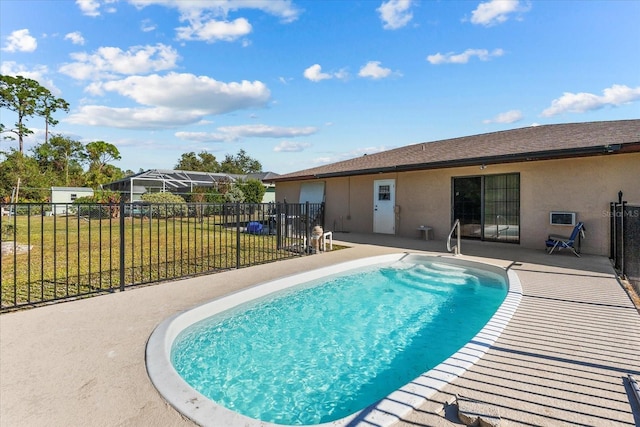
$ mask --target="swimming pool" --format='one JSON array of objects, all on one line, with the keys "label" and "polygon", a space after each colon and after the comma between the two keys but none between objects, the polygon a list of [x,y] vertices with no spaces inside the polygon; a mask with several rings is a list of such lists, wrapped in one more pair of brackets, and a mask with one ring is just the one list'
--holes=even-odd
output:
[{"label": "swimming pool", "polygon": [[[203,425],[276,425],[237,413],[242,412],[253,417],[259,417],[260,412],[252,413],[253,407],[267,395],[284,392],[286,384],[269,388],[269,377],[263,385],[248,387],[248,378],[243,378],[242,366],[250,371],[246,362],[240,361],[240,371],[230,366],[228,376],[240,378],[238,383],[203,384],[198,383],[198,370],[211,368],[211,361],[201,364],[200,357],[191,357],[192,342],[180,351],[185,339],[196,331],[196,344],[200,339],[203,320],[215,316],[207,321],[217,327],[216,322],[223,323],[242,313],[255,312],[260,319],[266,317],[259,310],[273,311],[272,304],[274,300],[271,296],[265,301],[265,295],[279,295],[278,291],[286,290],[289,295],[300,295],[311,292],[317,288],[309,286],[310,282],[335,277],[344,273],[372,281],[363,268],[384,265],[386,274],[394,273],[393,280],[398,281],[396,270],[403,270],[403,266],[426,263],[431,271],[433,266],[450,271],[460,279],[465,270],[481,267],[486,277],[496,276],[509,278],[510,289],[504,302],[485,328],[474,337],[470,334],[463,343],[458,343],[444,355],[437,356],[437,363],[458,349],[469,339],[473,337],[460,351],[424,374],[420,369],[408,377],[393,378],[394,387],[381,394],[379,389],[373,393],[374,398],[358,396],[352,398],[348,390],[344,390],[346,397],[342,398],[330,388],[343,380],[332,379],[324,392],[329,394],[320,398],[321,402],[355,399],[351,404],[340,408],[330,408],[331,414],[317,418],[315,413],[311,417],[287,418],[287,405],[291,405],[291,412],[296,415],[300,412],[291,401],[301,397],[289,396],[284,398],[285,414],[266,419],[281,425],[294,425],[326,423],[332,425],[342,425],[359,420],[380,425],[387,425],[398,420],[395,416],[401,416],[413,407],[418,407],[426,398],[465,370],[475,362],[499,334],[514,310],[520,295],[517,276],[500,268],[448,257],[429,257],[413,254],[396,254],[379,257],[375,257],[342,264],[270,282],[206,304],[166,320],[152,334],[147,347],[147,368],[152,381],[166,400],[186,416]],[[371,388],[376,377],[386,377],[385,383],[402,371],[398,366],[382,367],[382,373],[376,371],[377,362],[383,363],[385,358],[402,360],[401,364],[412,363],[406,356],[417,353],[413,336],[416,323],[428,323],[431,317],[439,317],[437,299],[449,300],[451,290],[443,291],[440,287],[435,296],[420,289],[409,289],[410,293],[398,286],[394,289],[386,283],[380,291],[391,296],[396,313],[408,311],[407,316],[416,316],[413,324],[402,325],[391,332],[395,335],[407,335],[397,342],[389,335],[376,335],[377,328],[373,317],[387,316],[375,306],[357,306],[354,295],[345,297],[353,304],[344,304],[340,310],[354,306],[352,313],[345,313],[347,317],[356,319],[359,311],[365,311],[364,320],[371,319],[371,324],[367,324],[366,334],[353,341],[365,344],[364,348],[344,351],[366,353],[369,348],[378,357],[365,361],[365,369],[356,367],[353,376],[359,381],[364,379],[364,384],[347,382],[342,386],[348,389]],[[323,387],[303,375],[313,375],[304,356],[292,355],[285,365],[285,372],[291,371],[292,390],[297,392],[306,385],[314,394]],[[417,306],[430,307],[429,310],[418,310],[409,306],[396,306],[407,296],[411,299],[419,299]],[[339,354],[339,358],[332,361],[339,377],[346,373],[335,362],[346,360],[346,365],[352,365],[351,355]],[[259,339],[240,335],[240,341],[256,351]],[[231,344],[230,360],[242,358],[242,354],[247,352],[247,348],[234,352],[236,344]],[[329,325],[329,329],[320,335],[332,334],[326,340],[341,340],[331,331],[339,327]],[[222,352],[225,342],[231,339],[225,336],[225,340],[214,345],[222,351],[214,357],[224,359]],[[277,322],[284,320],[267,316],[265,322],[278,329]],[[295,328],[279,327],[283,332],[282,340],[288,341],[292,338],[286,334]],[[299,315],[305,309],[293,306],[294,317],[305,317]],[[217,404],[190,386],[190,382],[206,395],[223,404]],[[292,350],[275,342],[273,347],[286,352]],[[225,389],[226,396],[210,394],[217,389]],[[263,333],[257,334],[261,340],[268,330],[270,325],[263,325]],[[225,364],[222,372],[214,373],[212,377],[227,375]],[[325,409],[311,405],[311,412],[321,412]],[[399,320],[382,318],[379,323],[397,322]],[[385,295],[377,294],[376,298],[384,305]],[[246,301],[262,300],[259,304],[246,305]],[[434,366],[434,362],[427,360],[425,369]],[[269,401],[266,406],[278,406],[277,401]],[[302,377],[295,378],[295,370],[302,371]],[[336,290],[329,288],[324,293],[333,294]],[[243,328],[231,327],[233,333]],[[237,412],[229,410],[224,406],[236,408]],[[332,372],[318,375],[331,377]],[[319,325],[310,324],[310,328],[317,329]],[[250,402],[244,407],[235,404]],[[313,356],[320,350],[311,350]],[[339,350],[343,349],[341,345],[334,345]],[[435,339],[427,334],[428,341]],[[209,343],[212,337],[203,338]],[[376,401],[375,405],[362,409]],[[254,374],[249,373],[252,383]],[[310,341],[301,347],[307,348]],[[480,305],[477,300],[474,309]],[[357,365],[359,356],[354,358]],[[243,318],[239,324],[248,320]],[[371,314],[365,310],[374,310]]]}]

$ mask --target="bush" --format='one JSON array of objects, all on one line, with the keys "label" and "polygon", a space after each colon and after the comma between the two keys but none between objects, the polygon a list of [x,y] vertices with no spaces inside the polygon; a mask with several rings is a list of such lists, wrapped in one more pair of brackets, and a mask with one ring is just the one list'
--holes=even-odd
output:
[{"label": "bush", "polygon": [[238,184],[239,187],[244,195],[244,202],[249,203],[262,203],[263,198],[266,191],[266,189],[261,181],[254,179],[250,179],[246,181]]},{"label": "bush", "polygon": [[187,205],[185,201],[181,196],[166,192],[164,193],[148,193],[141,196],[141,200],[142,200],[151,204],[151,214],[155,217],[164,217],[166,218],[176,216],[183,216],[187,215]]},{"label": "bush", "polygon": [[0,234],[3,240],[10,238],[12,238],[14,234],[15,228],[13,224],[2,224],[1,231],[0,229]]},{"label": "bush", "polygon": [[[113,193],[111,192],[101,192],[90,196],[79,197],[72,203],[77,209],[78,215],[91,218],[103,218],[118,217],[117,213],[119,209],[118,200],[115,201],[108,196],[103,195],[106,193]],[[111,206],[107,205],[111,202]]]},{"label": "bush", "polygon": [[241,188],[237,186],[232,186],[228,192],[224,194],[224,196],[225,202],[230,203],[242,203],[245,201],[245,197],[243,192]]}]

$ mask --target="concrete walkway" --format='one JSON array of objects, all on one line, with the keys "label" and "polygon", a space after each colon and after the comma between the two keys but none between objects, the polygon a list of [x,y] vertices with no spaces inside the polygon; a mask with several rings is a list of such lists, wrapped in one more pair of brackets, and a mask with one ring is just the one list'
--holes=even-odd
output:
[{"label": "concrete walkway", "polygon": [[[584,255],[581,259],[565,252],[549,256],[542,250],[526,250],[517,246],[463,241],[462,254],[513,268],[521,279],[524,295],[518,310],[497,342],[476,365],[397,425],[404,426],[462,425],[446,402],[453,402],[457,394],[461,408],[468,414],[476,410],[486,419],[500,420],[500,426],[518,425],[543,426],[640,426],[640,410],[626,378],[629,373],[640,379],[640,315],[616,279],[607,258]],[[444,242],[382,236],[333,233],[336,243],[348,244],[348,249],[190,279],[129,290],[124,292],[0,315],[0,426],[193,426],[162,400],[147,376],[144,359],[146,341],[155,327],[168,316],[223,295],[272,279],[348,260],[401,251],[442,252]]]}]

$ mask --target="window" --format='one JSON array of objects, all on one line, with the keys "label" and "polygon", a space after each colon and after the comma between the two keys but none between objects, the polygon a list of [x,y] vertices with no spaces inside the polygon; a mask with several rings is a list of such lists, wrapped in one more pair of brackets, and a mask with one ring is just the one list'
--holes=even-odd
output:
[{"label": "window", "polygon": [[378,196],[378,200],[391,200],[391,192],[390,185],[380,185],[379,187]]}]

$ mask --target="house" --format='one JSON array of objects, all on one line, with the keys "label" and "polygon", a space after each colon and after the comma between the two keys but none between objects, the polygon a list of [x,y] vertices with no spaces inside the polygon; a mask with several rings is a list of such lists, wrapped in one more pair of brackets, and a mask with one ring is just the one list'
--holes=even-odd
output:
[{"label": "house", "polygon": [[84,187],[51,187],[51,195],[52,211],[53,215],[66,215],[70,209],[70,205],[77,199],[83,197],[89,197],[93,196],[94,192],[92,188]]},{"label": "house", "polygon": [[615,121],[543,125],[411,145],[283,175],[275,179],[277,200],[290,202],[325,201],[325,228],[336,231],[393,234],[406,237],[420,237],[422,229],[432,231],[435,239],[446,239],[456,219],[460,219],[462,238],[521,245],[528,248],[543,248],[548,234],[570,234],[576,221],[584,221],[587,237],[580,243],[583,252],[604,255],[609,253],[610,202],[617,200],[621,190],[626,200],[640,203],[640,120]]},{"label": "house", "polygon": [[266,188],[263,204],[275,200],[275,185],[272,179],[278,175],[272,172],[267,172],[256,174],[242,175],[193,171],[154,169],[150,169],[104,185],[103,188],[122,193],[127,200],[132,201],[140,200],[142,194],[149,192],[169,192],[184,195],[192,193],[198,188],[213,188],[219,191],[239,181],[252,178],[260,180]]}]

